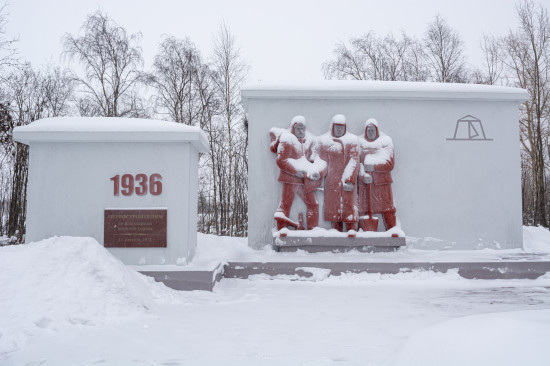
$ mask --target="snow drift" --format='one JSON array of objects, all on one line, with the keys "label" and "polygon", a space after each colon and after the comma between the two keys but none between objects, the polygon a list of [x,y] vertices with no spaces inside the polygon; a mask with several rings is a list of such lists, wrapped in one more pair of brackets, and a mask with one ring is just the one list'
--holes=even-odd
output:
[{"label": "snow drift", "polygon": [[531,253],[550,253],[550,231],[542,226],[523,226],[523,234],[524,250]]},{"label": "snow drift", "polygon": [[0,353],[17,349],[26,338],[42,330],[52,330],[56,331],[65,326],[102,324],[116,321],[147,313],[154,304],[155,299],[165,298],[172,291],[150,278],[142,275],[127,267],[92,238],[56,237],[25,245],[11,246],[0,248],[0,324]]},{"label": "snow drift", "polygon": [[550,356],[550,350],[548,346],[550,339],[550,308],[541,310],[519,311],[474,315],[445,321],[424,329],[411,336],[396,357],[394,365],[420,366],[453,365],[468,365],[473,366],[492,365],[509,366],[516,365],[546,365]]}]

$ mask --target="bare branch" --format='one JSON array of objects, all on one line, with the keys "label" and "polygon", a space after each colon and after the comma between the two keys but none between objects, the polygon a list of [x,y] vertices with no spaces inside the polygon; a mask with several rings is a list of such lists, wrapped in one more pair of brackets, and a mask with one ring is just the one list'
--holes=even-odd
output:
[{"label": "bare branch", "polygon": [[140,33],[128,35],[125,29],[119,26],[105,14],[98,11],[88,16],[81,29],[83,34],[79,37],[67,33],[64,37],[64,56],[70,61],[76,60],[83,67],[84,75],[73,74],[73,78],[87,95],[85,100],[79,102],[80,110],[87,115],[89,114],[107,116],[137,116],[146,114],[143,99],[139,96],[138,89],[146,83],[148,76],[141,70],[143,66],[142,51],[138,44],[141,37]]},{"label": "bare branch", "polygon": [[457,31],[453,29],[447,24],[446,20],[439,15],[436,15],[433,22],[429,23],[428,28],[424,37],[424,42],[426,58],[431,76],[434,81],[446,83],[451,82],[465,82],[467,78],[466,71],[466,59],[464,55],[464,48],[462,39]]}]

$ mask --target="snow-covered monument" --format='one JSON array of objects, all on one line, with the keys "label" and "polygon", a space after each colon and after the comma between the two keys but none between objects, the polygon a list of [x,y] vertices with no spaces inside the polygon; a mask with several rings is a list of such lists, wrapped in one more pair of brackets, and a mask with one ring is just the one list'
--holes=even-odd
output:
[{"label": "snow-covered monument", "polygon": [[[524,89],[479,85],[388,82],[327,81],[316,84],[258,84],[245,86],[241,91],[249,126],[249,246],[256,249],[271,245],[279,251],[326,251],[356,249],[360,251],[390,251],[403,246],[427,249],[510,249],[523,247],[522,234],[518,106],[528,96]],[[245,260],[193,260],[197,243],[198,153],[208,151],[207,137],[199,128],[163,121],[116,118],[64,118],[42,119],[14,130],[14,140],[30,145],[28,187],[26,243],[62,235],[93,237],[120,260],[176,289],[211,289],[221,277],[244,278],[256,274],[313,275],[307,268],[321,268],[335,275],[346,272],[396,273],[413,269],[443,271],[457,267],[461,275],[471,278],[535,278],[548,269],[548,264],[495,260],[491,262],[415,262],[415,252],[405,251],[407,262],[400,262],[399,255],[368,256],[351,252],[353,263],[336,255],[283,255],[251,251]]]},{"label": "snow-covered monument", "polygon": [[[324,243],[333,242],[338,236],[356,242],[362,237],[407,237],[407,244],[417,248],[446,249],[522,248],[522,236],[518,105],[528,97],[524,89],[479,85],[395,82],[346,81],[327,81],[314,84],[253,84],[243,87],[242,96],[249,122],[249,245],[258,248],[272,243],[280,249],[292,244],[288,238],[301,237],[292,243],[306,244],[324,237]],[[314,156],[314,145],[326,138],[333,142],[340,140],[343,162],[349,168],[346,146],[356,144],[360,155],[361,144],[370,151],[357,158],[357,171],[350,170],[350,177],[338,176],[342,194],[335,198],[330,181],[316,175],[327,169]],[[383,183],[392,183],[390,191],[363,177],[377,174],[367,161],[385,155],[391,143],[391,176],[380,178]],[[367,136],[367,121],[372,118],[390,138],[382,152],[373,129],[372,139]],[[330,219],[326,214],[332,201],[339,203],[342,213],[348,200],[358,198],[351,206],[349,218]],[[372,188],[394,200],[395,206],[387,202],[368,214],[369,198],[376,207],[376,194],[364,192]],[[346,130],[340,136],[333,134],[336,116]],[[304,126],[306,133],[294,130],[297,121]],[[304,152],[289,154],[286,144]],[[281,162],[289,157],[293,167],[287,168]],[[377,219],[380,225],[375,229],[366,229]],[[309,228],[308,219],[322,230]],[[397,207],[397,220],[393,225],[391,212],[395,213]],[[352,212],[355,204],[362,213]]]},{"label": "snow-covered monument", "polygon": [[120,118],[82,118],[65,117],[40,120],[14,130],[14,140],[30,145],[26,232],[26,243],[54,236],[87,236],[95,238],[126,264],[138,265],[161,264],[184,264],[193,257],[197,242],[198,153],[207,151],[208,145],[206,137],[200,128],[164,121]]}]

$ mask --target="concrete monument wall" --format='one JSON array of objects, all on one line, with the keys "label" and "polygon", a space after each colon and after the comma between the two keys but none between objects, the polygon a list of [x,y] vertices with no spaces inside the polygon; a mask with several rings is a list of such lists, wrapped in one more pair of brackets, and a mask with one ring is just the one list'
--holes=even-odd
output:
[{"label": "concrete monument wall", "polygon": [[[257,248],[272,242],[273,216],[281,197],[281,186],[277,179],[279,170],[275,163],[275,156],[269,149],[270,141],[269,130],[273,127],[287,128],[294,115],[305,116],[308,131],[318,136],[328,131],[330,120],[336,114],[345,114],[349,131],[358,135],[363,133],[366,119],[377,118],[381,131],[392,137],[395,150],[395,164],[392,187],[398,220],[407,237],[407,245],[419,248],[452,249],[501,248],[522,248],[522,234],[518,106],[528,96],[524,89],[477,85],[391,82],[327,81],[316,84],[277,85],[273,84],[254,84],[243,87],[242,95],[249,123],[249,245]],[[296,197],[290,216],[297,217],[297,212],[305,212],[305,204]],[[321,220],[319,226],[329,228],[330,224]],[[322,197],[318,191],[318,200],[322,213]]]}]

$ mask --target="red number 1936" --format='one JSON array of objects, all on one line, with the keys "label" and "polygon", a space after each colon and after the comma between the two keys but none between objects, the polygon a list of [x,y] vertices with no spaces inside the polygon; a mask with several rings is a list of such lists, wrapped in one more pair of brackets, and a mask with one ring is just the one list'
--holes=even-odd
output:
[{"label": "red number 1936", "polygon": [[138,174],[134,176],[130,174],[116,175],[109,179],[114,182],[114,195],[118,196],[120,193],[125,196],[130,196],[135,193],[140,196],[146,195],[148,191],[152,195],[156,196],[162,194],[162,175],[155,173],[148,177],[146,174]]}]

